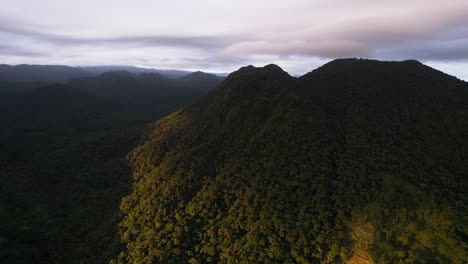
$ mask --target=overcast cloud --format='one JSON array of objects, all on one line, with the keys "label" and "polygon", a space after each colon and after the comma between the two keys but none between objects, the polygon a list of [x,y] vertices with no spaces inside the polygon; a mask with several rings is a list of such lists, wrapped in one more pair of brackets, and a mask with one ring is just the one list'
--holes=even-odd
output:
[{"label": "overcast cloud", "polygon": [[146,0],[85,0],[77,1],[55,0],[15,0],[2,2],[0,6],[0,63],[15,64],[25,63],[36,64],[97,65],[123,64],[160,68],[192,69],[221,72],[232,71],[245,64],[262,65],[275,62],[292,74],[303,74],[331,59],[345,57],[363,57],[390,60],[417,59],[468,81],[468,0],[400,0],[386,1],[364,0],[298,0],[294,1],[252,0],[221,1],[217,0],[180,0],[168,1]]}]

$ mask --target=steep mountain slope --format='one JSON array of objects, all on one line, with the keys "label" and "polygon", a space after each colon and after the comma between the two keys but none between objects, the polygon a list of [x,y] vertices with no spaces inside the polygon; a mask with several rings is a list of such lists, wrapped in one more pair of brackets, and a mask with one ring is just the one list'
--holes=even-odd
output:
[{"label": "steep mountain slope", "polygon": [[298,79],[292,77],[273,64],[258,69],[249,65],[232,74],[212,93],[187,108],[178,111],[157,122],[147,134],[143,143],[132,151],[128,157],[134,172],[132,193],[123,199],[121,206],[124,217],[121,223],[121,238],[125,248],[114,262],[127,263],[344,263],[462,263],[466,260],[468,229],[466,222],[467,211],[468,139],[468,111],[467,84],[416,62],[384,62],[348,59],[334,61]]}]

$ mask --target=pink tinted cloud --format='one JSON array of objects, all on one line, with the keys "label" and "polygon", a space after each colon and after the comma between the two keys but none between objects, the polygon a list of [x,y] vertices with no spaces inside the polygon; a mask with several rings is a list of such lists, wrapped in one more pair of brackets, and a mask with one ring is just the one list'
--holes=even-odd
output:
[{"label": "pink tinted cloud", "polygon": [[361,42],[349,40],[328,39],[330,40],[316,40],[306,41],[302,40],[282,41],[249,41],[237,43],[226,48],[222,51],[222,55],[227,56],[231,56],[257,54],[295,55],[308,55],[320,57],[339,57],[351,54],[355,56],[365,56],[369,52],[367,45]]}]

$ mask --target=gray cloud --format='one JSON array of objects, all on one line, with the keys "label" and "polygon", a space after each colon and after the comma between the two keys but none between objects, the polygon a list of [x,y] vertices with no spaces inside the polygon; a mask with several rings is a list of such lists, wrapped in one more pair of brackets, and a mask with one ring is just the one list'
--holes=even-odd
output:
[{"label": "gray cloud", "polygon": [[50,33],[27,29],[15,26],[10,26],[15,23],[7,23],[3,22],[0,26],[0,34],[6,33],[20,37],[25,37],[30,38],[36,41],[42,42],[54,45],[119,45],[142,46],[178,46],[182,47],[186,46],[190,47],[207,48],[221,48],[234,41],[234,37],[212,36],[154,36],[150,35],[138,36],[97,37],[84,37],[70,36]]},{"label": "gray cloud", "polygon": [[413,58],[421,60],[459,61],[464,60],[468,60],[468,24],[456,27],[434,34],[431,38],[423,39],[417,39],[412,41],[408,41],[398,45],[389,46],[376,49],[374,56],[389,59],[394,58],[398,59]]},{"label": "gray cloud", "polygon": [[27,49],[24,49],[16,47],[3,44],[0,44],[0,54],[12,56],[25,57],[35,57],[44,55],[44,53],[39,52]]},{"label": "gray cloud", "polygon": [[378,56],[387,59],[395,58],[400,59],[415,58],[419,60],[438,60],[442,61],[461,60],[468,60],[468,38],[448,41],[436,41],[428,43],[420,42],[409,44],[402,46],[383,49],[377,52]]}]

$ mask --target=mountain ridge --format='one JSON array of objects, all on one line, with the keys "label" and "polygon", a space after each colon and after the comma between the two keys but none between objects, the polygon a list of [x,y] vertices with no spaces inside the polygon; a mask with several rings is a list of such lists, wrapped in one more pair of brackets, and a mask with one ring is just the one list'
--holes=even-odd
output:
[{"label": "mountain ridge", "polygon": [[[40,82],[55,83],[53,82],[65,83],[75,78],[88,77],[94,77],[106,72],[125,71],[133,74],[150,73],[159,73],[166,77],[174,79],[178,79],[189,75],[194,72],[182,70],[163,70],[151,68],[143,68],[132,66],[75,66],[59,65],[37,64],[20,64],[16,65],[0,64],[0,83],[17,83]],[[205,73],[218,77],[223,78],[223,76],[209,73]],[[196,72],[204,73],[200,71]]]}]

